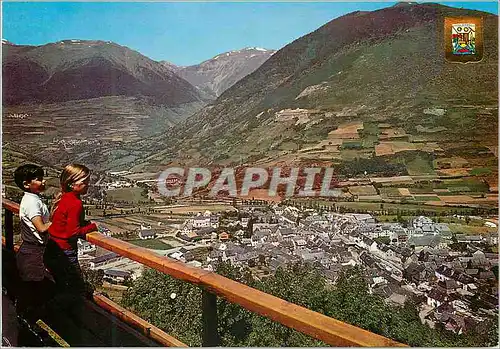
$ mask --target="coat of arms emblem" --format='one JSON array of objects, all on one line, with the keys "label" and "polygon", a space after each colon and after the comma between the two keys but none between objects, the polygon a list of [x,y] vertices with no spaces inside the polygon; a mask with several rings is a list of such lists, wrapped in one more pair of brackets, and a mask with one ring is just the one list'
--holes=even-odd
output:
[{"label": "coat of arms emblem", "polygon": [[452,25],[452,51],[454,55],[470,55],[476,53],[475,44],[475,36],[476,28],[475,24],[471,23],[460,23]]},{"label": "coat of arms emblem", "polygon": [[446,17],[444,23],[444,38],[445,56],[448,61],[465,63],[470,62],[477,62],[481,60],[483,56],[482,20],[480,17],[458,17],[456,18]]}]

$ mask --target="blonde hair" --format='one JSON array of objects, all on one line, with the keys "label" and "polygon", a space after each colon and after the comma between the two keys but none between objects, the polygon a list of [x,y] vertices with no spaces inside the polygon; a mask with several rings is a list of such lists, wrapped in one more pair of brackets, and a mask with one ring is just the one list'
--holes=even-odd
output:
[{"label": "blonde hair", "polygon": [[63,170],[60,176],[60,191],[54,198],[52,202],[51,217],[57,208],[59,202],[63,194],[69,192],[73,191],[72,185],[76,182],[86,178],[90,176],[90,169],[83,165],[79,164],[68,164]]}]

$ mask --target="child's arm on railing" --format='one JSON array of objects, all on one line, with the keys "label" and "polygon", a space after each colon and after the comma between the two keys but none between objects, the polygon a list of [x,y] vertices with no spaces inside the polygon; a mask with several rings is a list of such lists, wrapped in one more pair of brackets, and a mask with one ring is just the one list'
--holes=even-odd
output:
[{"label": "child's arm on railing", "polygon": [[79,237],[84,238],[87,233],[97,230],[97,225],[94,223],[90,223],[86,222],[82,219],[83,215],[83,206],[81,202],[77,205],[73,205],[68,209],[67,224],[67,228],[68,234],[67,238],[74,237]]}]

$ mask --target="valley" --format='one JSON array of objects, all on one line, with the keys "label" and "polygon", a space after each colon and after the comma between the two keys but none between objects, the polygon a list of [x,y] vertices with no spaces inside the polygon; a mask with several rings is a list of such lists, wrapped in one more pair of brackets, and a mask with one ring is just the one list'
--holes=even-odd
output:
[{"label": "valley", "polygon": [[[268,320],[252,307],[261,307],[256,290],[281,298],[274,320],[283,317],[296,323],[298,311],[285,301],[306,307],[313,331],[324,331],[324,315],[409,346],[494,346],[498,309],[498,13],[434,3],[405,2],[373,10],[336,13],[300,34],[300,21],[289,25],[287,13],[307,23],[328,8],[344,5],[329,3],[239,4],[191,3],[153,3],[112,4],[130,10],[130,47],[108,40],[66,39],[42,44],[24,45],[2,40],[2,197],[19,203],[24,194],[14,182],[13,173],[20,164],[33,163],[44,167],[47,190],[38,195],[48,206],[60,190],[59,175],[66,164],[81,163],[91,168],[89,191],[81,196],[85,218],[96,223],[99,231],[78,240],[78,262],[92,287],[139,317],[191,346],[279,346],[374,345],[362,333],[352,342],[328,330],[339,342],[322,342]],[[481,16],[482,60],[468,65],[445,60],[444,20]],[[220,342],[207,343],[206,309],[218,316],[213,332]],[[223,300],[238,299],[236,283],[252,287],[237,307]],[[274,49],[262,49],[259,41],[271,37],[289,38]],[[233,41],[238,25],[230,22],[237,13],[245,18],[243,37]],[[21,243],[19,216],[13,215],[14,244]],[[271,17],[276,6],[284,10],[281,18]],[[176,65],[170,56],[184,59],[184,65]],[[156,52],[155,60],[140,52]],[[279,25],[286,27],[286,35],[279,33]],[[259,28],[251,20],[258,17]],[[216,295],[200,290],[200,285]]]}]

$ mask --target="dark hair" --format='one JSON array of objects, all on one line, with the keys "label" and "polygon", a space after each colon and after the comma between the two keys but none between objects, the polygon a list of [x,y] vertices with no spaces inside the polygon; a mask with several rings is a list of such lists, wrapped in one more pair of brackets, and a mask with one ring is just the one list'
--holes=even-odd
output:
[{"label": "dark hair", "polygon": [[44,172],[43,168],[37,165],[31,164],[25,164],[17,168],[14,172],[14,179],[17,186],[24,191],[27,189],[24,186],[24,182],[29,182],[34,179],[39,178],[44,178]]}]

